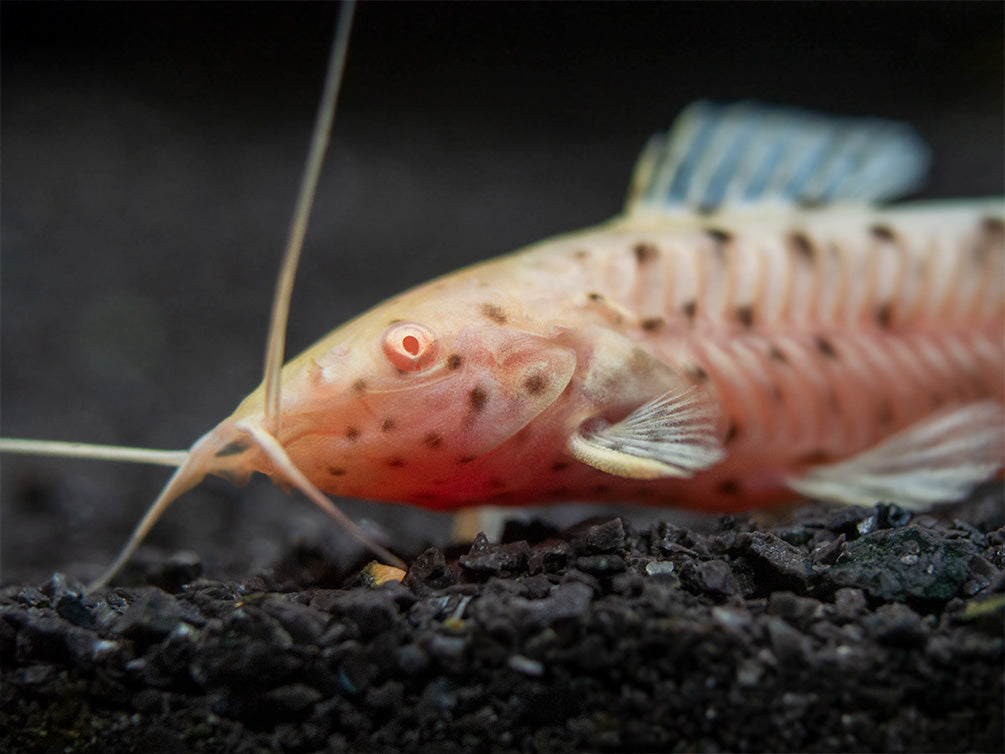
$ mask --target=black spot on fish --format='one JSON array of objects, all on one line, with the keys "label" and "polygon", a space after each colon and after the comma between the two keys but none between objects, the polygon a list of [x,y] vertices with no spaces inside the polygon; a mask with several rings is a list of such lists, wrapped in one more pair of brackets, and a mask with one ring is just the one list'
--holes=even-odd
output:
[{"label": "black spot on fish", "polygon": [[688,319],[692,320],[695,318],[697,309],[697,304],[694,300],[684,303],[681,307],[681,311]]},{"label": "black spot on fish", "polygon": [[869,231],[874,238],[884,242],[892,242],[896,240],[896,235],[892,229],[888,226],[880,224],[870,226]]},{"label": "black spot on fish", "polygon": [[731,420],[729,423],[724,439],[724,444],[728,444],[733,442],[737,437],[739,432],[737,424]]},{"label": "black spot on fish", "polygon": [[725,244],[733,240],[733,236],[730,232],[717,228],[710,227],[705,229],[705,233],[717,244]]},{"label": "black spot on fish", "polygon": [[[626,361],[627,371],[640,376],[646,376],[652,373],[654,367],[657,363],[650,354],[640,347],[633,347]],[[619,380],[620,377],[612,373],[611,380]]]},{"label": "black spot on fish", "polygon": [[501,325],[507,322],[506,314],[502,308],[492,303],[483,303],[481,310],[483,315],[497,324]]},{"label": "black spot on fish", "polygon": [[463,358],[459,354],[455,353],[450,355],[447,359],[446,364],[448,369],[453,370],[460,368],[463,362]]},{"label": "black spot on fish", "polygon": [[829,358],[838,359],[838,355],[830,341],[821,336],[814,336],[814,345],[820,353]]},{"label": "black spot on fish", "polygon": [[488,402],[489,397],[487,392],[482,386],[477,386],[468,393],[468,401],[469,407],[472,413],[478,413],[482,411]]},{"label": "black spot on fish", "polygon": [[695,381],[705,381],[709,379],[709,374],[702,366],[695,364],[687,368],[688,372]]},{"label": "black spot on fish", "polygon": [[650,263],[656,261],[659,255],[659,250],[654,244],[648,243],[638,243],[633,248],[637,263],[641,265]]},{"label": "black spot on fish", "polygon": [[360,378],[353,381],[352,387],[355,392],[365,392],[367,385],[364,379]]},{"label": "black spot on fish", "polygon": [[792,251],[807,262],[812,263],[815,258],[816,252],[812,242],[808,236],[799,231],[794,231],[788,235],[788,246]]},{"label": "black spot on fish", "polygon": [[665,320],[661,317],[652,317],[641,320],[640,325],[644,331],[651,332],[659,330],[665,325]]},{"label": "black spot on fish", "polygon": [[343,476],[347,474],[347,469],[340,467],[332,466],[328,468],[328,473],[332,476],[338,477]]},{"label": "black spot on fish", "polygon": [[797,460],[798,463],[804,465],[816,465],[826,463],[831,460],[830,455],[825,451],[821,449],[817,449],[800,456]]},{"label": "black spot on fish", "polygon": [[353,442],[357,441],[361,435],[360,431],[357,427],[353,426],[348,426],[345,430],[345,437],[349,440]]},{"label": "black spot on fish", "polygon": [[603,294],[596,292],[591,292],[586,295],[590,301],[597,302],[602,301],[604,298]]},{"label": "black spot on fish", "polygon": [[571,465],[567,462],[563,461],[559,461],[554,463],[550,467],[552,471],[557,472],[567,469]]},{"label": "black spot on fish", "polygon": [[894,418],[894,414],[892,406],[887,403],[882,403],[877,410],[876,420],[880,427],[887,428],[893,424]]},{"label": "black spot on fish", "polygon": [[458,464],[463,465],[467,464],[476,460],[477,456],[464,456],[458,459]]},{"label": "black spot on fish", "polygon": [[738,321],[746,328],[750,329],[753,325],[754,319],[754,311],[751,305],[738,306],[735,313]]},{"label": "black spot on fish", "polygon": [[240,440],[236,440],[227,444],[215,453],[215,457],[226,457],[238,455],[244,452],[250,448],[250,446],[246,441]]},{"label": "black spot on fish", "polygon": [[981,219],[981,228],[983,232],[989,235],[1005,236],[1005,222],[1001,218],[989,217]]},{"label": "black spot on fish", "polygon": [[428,433],[423,439],[423,444],[428,447],[433,449],[440,448],[443,443],[443,439],[441,435],[434,433]]},{"label": "black spot on fish", "polygon": [[611,489],[610,485],[601,483],[597,484],[593,487],[593,491],[598,494],[605,494],[610,493]]},{"label": "black spot on fish", "polygon": [[980,266],[988,263],[990,256],[996,251],[1001,254],[1005,235],[1005,224],[1001,219],[988,217],[981,220],[979,236],[973,248],[974,261]]},{"label": "black spot on fish", "polygon": [[565,486],[561,486],[547,491],[545,495],[550,498],[562,498],[566,496],[569,492],[569,488]]},{"label": "black spot on fish", "polygon": [[403,458],[396,456],[386,459],[386,466],[393,468],[401,468],[406,466],[406,462]]},{"label": "black spot on fish", "polygon": [[787,364],[788,360],[787,356],[776,346],[772,346],[769,351],[769,357],[774,360],[780,363]]},{"label": "black spot on fish", "polygon": [[876,321],[879,326],[884,329],[889,329],[892,322],[892,306],[888,301],[876,308],[875,317]]},{"label": "black spot on fish", "polygon": [[389,432],[394,430],[397,425],[395,419],[391,417],[386,417],[382,423],[381,427],[381,431],[385,432]]},{"label": "black spot on fish", "polygon": [[590,251],[583,249],[577,249],[572,255],[578,260],[583,260],[587,259],[590,255]]},{"label": "black spot on fish", "polygon": [[523,382],[523,387],[526,392],[531,395],[536,395],[543,391],[547,386],[549,381],[546,375],[539,371],[531,374],[526,377]]},{"label": "black spot on fish", "polygon": [[741,486],[738,480],[731,478],[722,481],[717,487],[719,493],[725,495],[731,495],[729,496],[738,495],[741,491]]}]

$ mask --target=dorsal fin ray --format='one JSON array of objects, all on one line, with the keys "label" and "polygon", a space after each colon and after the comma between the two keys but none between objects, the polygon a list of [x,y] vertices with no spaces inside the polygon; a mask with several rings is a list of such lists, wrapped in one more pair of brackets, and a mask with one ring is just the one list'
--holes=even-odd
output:
[{"label": "dorsal fin ray", "polygon": [[700,101],[685,108],[668,133],[655,134],[645,147],[635,167],[626,208],[626,212],[712,212],[720,209],[772,203],[788,205],[817,205],[838,202],[881,203],[916,191],[929,165],[928,148],[907,124],[871,118],[830,117],[795,109],[771,107],[751,102],[723,105]]}]

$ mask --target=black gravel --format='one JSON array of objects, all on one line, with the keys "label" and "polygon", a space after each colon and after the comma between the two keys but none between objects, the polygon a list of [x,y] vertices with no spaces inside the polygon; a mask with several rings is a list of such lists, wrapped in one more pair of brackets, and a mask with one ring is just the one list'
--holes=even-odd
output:
[{"label": "black gravel", "polygon": [[275,567],[239,583],[199,579],[200,562],[183,554],[144,569],[153,585],[113,588],[90,594],[58,573],[41,586],[7,586],[0,597],[0,666],[3,670],[1,747],[6,751],[196,752],[429,751],[1002,751],[1003,744],[1003,616],[1005,612],[1005,519],[1001,486],[992,486],[966,504],[915,517],[892,504],[866,508],[804,507],[782,522],[759,524],[754,518],[723,516],[708,533],[661,523],[639,532],[618,518],[590,521],[561,532],[540,523],[508,525],[501,545],[481,537],[460,553],[429,549],[417,556],[403,582],[370,588],[332,554],[306,548],[291,551]]}]

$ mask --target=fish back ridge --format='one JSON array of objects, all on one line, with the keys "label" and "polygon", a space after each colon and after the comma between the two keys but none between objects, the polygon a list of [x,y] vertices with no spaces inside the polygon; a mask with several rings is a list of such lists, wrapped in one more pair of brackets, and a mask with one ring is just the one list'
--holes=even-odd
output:
[{"label": "fish back ridge", "polygon": [[716,337],[752,331],[855,330],[902,332],[913,330],[935,331],[1000,326],[1005,310],[1005,248],[1001,207],[976,203],[937,208],[921,205],[878,213],[849,209],[794,213],[766,221],[727,215],[660,227],[620,221],[505,259],[507,268],[523,268],[516,283],[526,289],[541,288],[540,305],[548,308],[556,298],[576,299],[579,310],[606,312],[610,321],[657,342],[691,334]]},{"label": "fish back ridge", "polygon": [[[880,212],[848,208],[794,212],[767,219],[720,216],[639,229],[637,222],[621,222],[536,253],[557,254],[572,271],[566,276],[547,275],[549,289],[564,288],[567,317],[593,317],[633,338],[661,360],[707,380],[720,397],[729,416],[728,445],[776,451],[781,447],[813,449],[803,456],[839,457],[854,451],[942,406],[992,396],[1002,400],[1003,371],[1001,331],[1005,310],[1005,248],[999,204],[960,204],[956,206],[892,209]],[[561,267],[554,257],[548,262],[552,271]]]}]

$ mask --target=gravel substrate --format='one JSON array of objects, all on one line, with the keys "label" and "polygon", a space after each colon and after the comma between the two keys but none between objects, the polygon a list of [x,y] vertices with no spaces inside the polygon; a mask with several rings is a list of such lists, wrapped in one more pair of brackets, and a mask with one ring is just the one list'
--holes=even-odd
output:
[{"label": "gravel substrate", "polygon": [[89,595],[59,574],[39,586],[7,586],[0,597],[3,750],[8,751],[194,752],[421,751],[1001,751],[1003,746],[1003,637],[1005,542],[1002,490],[994,485],[966,504],[915,517],[892,505],[864,508],[804,507],[783,523],[760,524],[752,517],[723,517],[708,534],[662,523],[637,532],[618,518],[589,521],[561,533],[542,524],[510,524],[498,546],[480,538],[459,554],[430,549],[415,558],[403,582],[369,586],[331,553],[301,546],[265,573],[230,584],[199,578],[199,560],[183,553],[145,569],[154,585],[112,588]]}]

